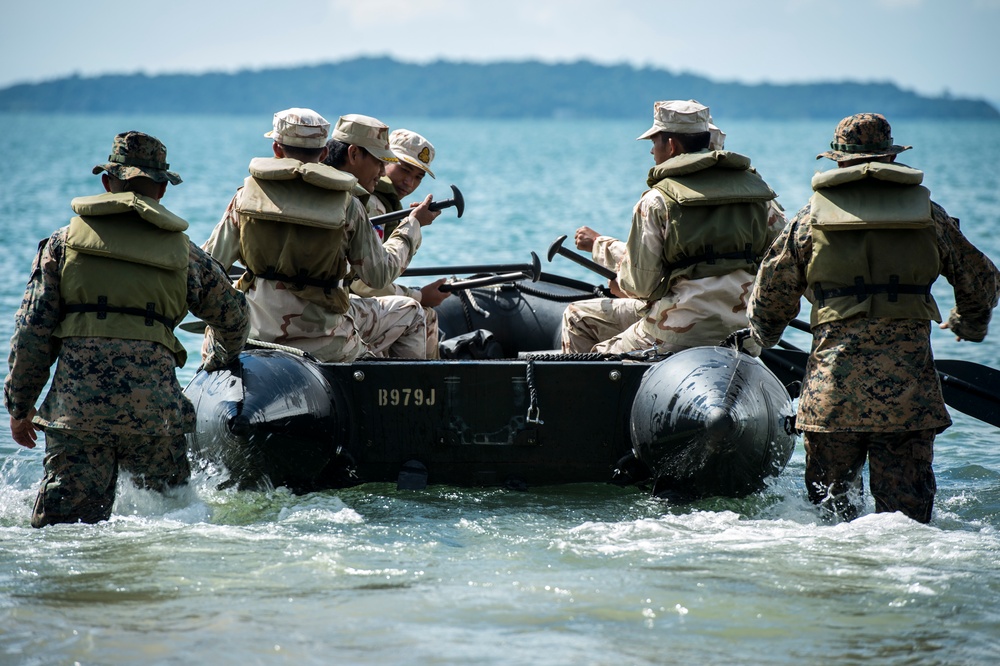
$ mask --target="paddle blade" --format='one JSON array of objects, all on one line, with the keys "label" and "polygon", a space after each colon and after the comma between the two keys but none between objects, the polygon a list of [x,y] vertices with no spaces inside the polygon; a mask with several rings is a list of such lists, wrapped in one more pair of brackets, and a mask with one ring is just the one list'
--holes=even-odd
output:
[{"label": "paddle blade", "polygon": [[802,381],[804,377],[808,353],[804,351],[784,349],[765,349],[761,354],[760,358],[785,387],[793,399],[799,396]]},{"label": "paddle blade", "polygon": [[934,361],[941,381],[945,401],[950,407],[986,423],[1000,427],[1000,371],[987,366],[968,361],[944,359]]}]

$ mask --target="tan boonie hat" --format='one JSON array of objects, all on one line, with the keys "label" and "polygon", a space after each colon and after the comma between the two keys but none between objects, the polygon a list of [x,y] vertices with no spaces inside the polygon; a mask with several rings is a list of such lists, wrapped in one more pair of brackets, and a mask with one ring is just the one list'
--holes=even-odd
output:
[{"label": "tan boonie hat", "polygon": [[709,150],[713,151],[724,150],[726,134],[718,127],[709,121],[708,131],[710,132],[710,137]]},{"label": "tan boonie hat", "polygon": [[340,117],[335,127],[331,138],[347,144],[362,147],[382,161],[388,163],[395,163],[399,161],[390,149],[388,137],[388,126],[373,117],[357,114],[348,114]]},{"label": "tan boonie hat", "polygon": [[637,138],[637,140],[649,139],[654,135],[661,132],[670,132],[684,134],[692,134],[709,131],[709,108],[695,101],[670,100],[672,101],[658,101],[654,103],[654,119],[653,126]]},{"label": "tan boonie hat", "polygon": [[890,125],[884,116],[874,113],[861,113],[844,118],[836,127],[834,138],[830,145],[831,149],[817,155],[816,160],[825,157],[838,162],[864,158],[874,158],[894,155],[912,148],[912,146],[894,145]]},{"label": "tan boonie hat", "polygon": [[122,180],[126,180],[137,177],[146,177],[156,182],[167,182],[176,185],[183,181],[177,173],[168,170],[170,165],[166,162],[166,149],[163,143],[154,137],[138,131],[128,131],[115,136],[108,163],[96,165],[92,170],[93,175],[106,171],[111,175]]},{"label": "tan boonie hat", "polygon": [[390,148],[400,162],[412,165],[421,169],[433,178],[435,177],[429,166],[435,155],[435,150],[432,144],[419,134],[405,129],[396,129],[389,136],[389,142]]},{"label": "tan boonie hat", "polygon": [[280,144],[295,147],[314,149],[325,147],[330,127],[329,122],[319,114],[309,108],[290,108],[274,114],[272,131],[263,135]]}]

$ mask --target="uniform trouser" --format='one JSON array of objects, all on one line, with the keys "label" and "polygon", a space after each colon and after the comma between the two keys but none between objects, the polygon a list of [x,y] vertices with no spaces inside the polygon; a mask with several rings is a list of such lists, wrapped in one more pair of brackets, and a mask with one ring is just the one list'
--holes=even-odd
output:
[{"label": "uniform trouser", "polygon": [[862,486],[861,471],[867,458],[869,464],[870,488],[877,512],[900,512],[924,524],[930,521],[936,487],[932,466],[935,430],[892,432],[805,432],[806,467],[805,478],[809,498],[815,504],[845,520],[851,520],[859,514],[861,507]]},{"label": "uniform trouser", "polygon": [[[439,337],[438,316],[436,311],[432,308],[422,306],[426,328],[426,358],[435,360],[440,359],[439,346]],[[377,355],[381,357],[388,357],[388,349],[383,347]]]},{"label": "uniform trouser", "polygon": [[637,299],[621,298],[616,299],[602,298],[571,302],[564,311],[562,331],[562,353],[590,353],[595,345],[620,334],[642,318],[641,310],[645,307],[645,302]]},{"label": "uniform trouser", "polygon": [[349,314],[353,318],[356,332],[361,336],[369,352],[376,356],[423,359],[427,357],[428,346],[425,310],[417,301],[409,297],[388,296],[371,298],[352,298]]},{"label": "uniform trouser", "polygon": [[426,307],[422,307],[425,316],[426,328],[426,339],[427,359],[440,359],[439,346],[439,335],[438,316],[436,311],[432,308]]},{"label": "uniform trouser", "polygon": [[138,487],[161,492],[188,482],[190,475],[185,435],[151,436],[132,434],[115,434],[50,428],[45,431],[44,477],[38,492],[31,520],[33,528],[59,523],[95,523],[110,518],[120,468],[129,472]]}]

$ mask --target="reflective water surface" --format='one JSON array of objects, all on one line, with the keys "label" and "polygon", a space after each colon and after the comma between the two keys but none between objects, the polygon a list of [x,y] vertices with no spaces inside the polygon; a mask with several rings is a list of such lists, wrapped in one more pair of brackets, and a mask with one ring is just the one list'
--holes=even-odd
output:
[{"label": "reflective water surface", "polygon": [[[440,487],[402,492],[383,484],[298,496],[279,488],[263,493],[219,489],[225,470],[199,469],[187,490],[167,499],[122,484],[111,522],[34,530],[27,524],[42,465],[42,447],[25,451],[0,431],[0,663],[297,664],[517,664],[804,664],[988,664],[1000,653],[1000,468],[997,430],[954,411],[955,425],[939,437],[935,463],[940,493],[930,526],[871,510],[851,524],[824,525],[805,499],[801,443],[784,474],[766,491],[742,500],[712,499],[681,506],[653,499],[641,491],[599,484],[507,490]],[[624,238],[633,203],[645,188],[649,143],[633,141],[649,123],[596,121],[433,121],[387,117],[388,124],[420,131],[436,145],[435,180],[426,179],[418,193],[449,197],[451,182],[462,190],[468,208],[460,221],[448,210],[429,228],[414,265],[525,262],[532,250],[543,257],[551,241],[583,224]],[[267,154],[270,118],[148,117],[52,117],[46,122],[4,115],[8,132],[0,162],[0,269],[0,340],[4,356],[36,243],[70,218],[69,199],[100,190],[89,167],[105,160],[114,133],[137,128],[165,140],[171,165],[186,181],[169,192],[163,203],[190,221],[195,242],[206,239],[254,156]],[[925,183],[979,246],[1000,260],[1000,238],[994,233],[1000,195],[1000,175],[987,158],[1000,150],[1000,124],[896,122],[896,141],[917,147],[900,160],[927,172]],[[807,200],[811,173],[830,164],[813,160],[832,137],[833,122],[732,122],[719,118],[731,149],[749,154],[790,215]],[[983,344],[957,343],[946,332],[934,332],[935,354],[999,367],[1000,330]],[[558,258],[545,269],[592,281],[586,270]],[[953,305],[946,283],[934,286],[942,310]],[[181,334],[194,359],[201,339]],[[183,384],[194,374],[194,363],[178,371]],[[787,338],[802,347],[804,335],[791,330]]]}]

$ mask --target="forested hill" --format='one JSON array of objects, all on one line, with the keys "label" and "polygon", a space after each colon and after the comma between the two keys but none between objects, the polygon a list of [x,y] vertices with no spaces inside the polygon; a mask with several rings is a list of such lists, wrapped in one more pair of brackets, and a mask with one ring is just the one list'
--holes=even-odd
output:
[{"label": "forested hill", "polygon": [[654,101],[661,99],[696,99],[710,106],[715,118],[804,118],[837,119],[862,111],[877,111],[891,118],[1000,119],[998,109],[982,100],[922,96],[889,83],[823,83],[787,85],[723,83],[692,75],[626,65],[605,66],[584,61],[568,64],[545,64],[533,61],[481,64],[441,61],[423,65],[404,63],[388,58],[359,58],[336,63],[300,67],[203,74],[75,76],[36,84],[21,84],[0,89],[0,111],[77,113],[270,114],[279,109],[296,106],[314,108],[329,117],[351,112],[380,116],[494,118],[592,118],[647,117]]}]

